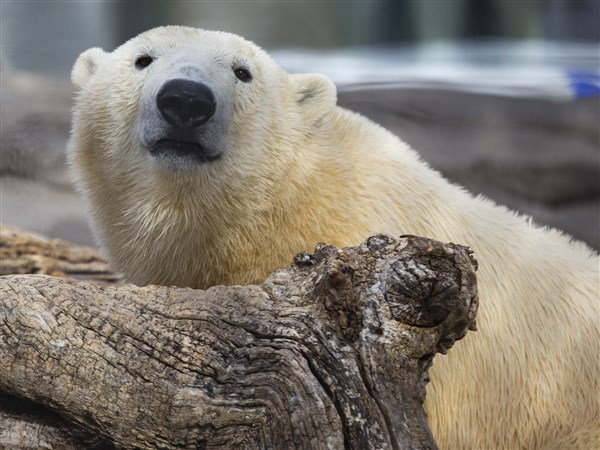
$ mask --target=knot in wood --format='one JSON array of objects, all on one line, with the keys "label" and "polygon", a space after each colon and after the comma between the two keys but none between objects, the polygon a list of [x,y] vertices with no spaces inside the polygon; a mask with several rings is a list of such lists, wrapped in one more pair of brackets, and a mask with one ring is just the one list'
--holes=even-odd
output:
[{"label": "knot in wood", "polygon": [[315,265],[316,264],[316,260],[313,254],[311,254],[305,251],[302,252],[297,254],[293,259],[293,264],[300,267],[310,267]]},{"label": "knot in wood", "polygon": [[322,243],[318,243],[313,254],[305,251],[297,254],[293,259],[293,264],[297,267],[303,269],[312,268],[329,259],[334,259],[338,256],[339,250],[335,246]]},{"label": "knot in wood", "polygon": [[390,241],[389,237],[385,235],[377,235],[370,237],[367,241],[367,245],[370,251],[377,251],[382,249],[389,245]]},{"label": "knot in wood", "polygon": [[461,272],[454,265],[452,260],[446,258],[441,255],[419,255],[411,258],[399,259],[392,264],[388,276],[385,298],[394,319],[406,324],[419,327],[434,327],[440,325],[449,315],[455,306],[454,302],[460,290]]}]

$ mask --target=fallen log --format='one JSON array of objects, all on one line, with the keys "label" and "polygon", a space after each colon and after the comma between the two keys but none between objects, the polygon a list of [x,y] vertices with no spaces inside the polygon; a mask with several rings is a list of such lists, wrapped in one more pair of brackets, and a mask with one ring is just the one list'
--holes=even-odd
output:
[{"label": "fallen log", "polygon": [[113,273],[106,262],[101,257],[97,249],[88,246],[78,245],[58,239],[48,239],[35,233],[31,233],[10,225],[0,224],[0,276],[11,274],[42,274],[91,281],[113,283],[118,281],[118,276]]},{"label": "fallen log", "polygon": [[397,238],[374,236],[358,247],[341,249],[320,244],[313,254],[300,253],[289,269],[276,271],[260,286],[217,286],[204,291],[159,286],[107,285],[39,275],[10,275],[1,278],[0,326],[0,446],[14,443],[19,432],[24,437],[22,448],[232,448],[303,449],[436,448],[422,407],[430,365],[436,352],[444,353],[474,325],[477,306],[475,261],[467,248],[412,236]]}]

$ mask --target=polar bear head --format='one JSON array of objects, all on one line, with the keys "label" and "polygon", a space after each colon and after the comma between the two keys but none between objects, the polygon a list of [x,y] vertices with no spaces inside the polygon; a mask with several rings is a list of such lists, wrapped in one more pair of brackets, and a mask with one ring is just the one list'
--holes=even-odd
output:
[{"label": "polar bear head", "polygon": [[[185,27],[170,26],[150,30],[132,39],[109,54],[98,48],[87,49],[76,61],[72,73],[76,94],[68,156],[76,184],[89,210],[96,239],[114,269],[127,273],[127,280],[140,284],[151,282],[201,286],[220,278],[209,275],[211,270],[232,271],[218,266],[216,259],[227,258],[227,248],[240,247],[240,242],[250,242],[248,233],[265,227],[256,221],[267,219],[266,209],[274,208],[273,198],[289,187],[288,176],[292,172],[298,176],[311,165],[311,150],[323,147],[317,141],[325,136],[336,108],[336,88],[325,76],[314,74],[289,75],[259,47],[235,35]],[[205,267],[197,261],[200,253],[207,255]]]},{"label": "polar bear head", "polygon": [[236,35],[184,27],[169,26],[154,29],[137,36],[109,54],[98,48],[91,48],[79,56],[72,71],[72,80],[78,92],[74,116],[72,148],[76,151],[82,150],[97,159],[109,159],[107,166],[126,166],[129,171],[149,167],[157,169],[197,171],[218,161],[237,159],[236,168],[250,163],[278,143],[277,157],[281,157],[281,147],[297,131],[311,133],[335,107],[335,87],[326,77],[317,74],[288,75],[259,47]]}]

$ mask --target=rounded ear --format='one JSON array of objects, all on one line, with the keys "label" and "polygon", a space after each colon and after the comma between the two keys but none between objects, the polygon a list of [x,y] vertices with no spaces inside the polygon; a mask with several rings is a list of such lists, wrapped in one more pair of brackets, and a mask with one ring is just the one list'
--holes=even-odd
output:
[{"label": "rounded ear", "polygon": [[337,100],[337,92],[334,83],[327,77],[321,74],[297,74],[291,75],[293,83],[296,102],[300,108],[303,116],[306,120],[315,123],[319,122],[335,108]]},{"label": "rounded ear", "polygon": [[91,48],[79,55],[73,67],[71,74],[71,82],[78,88],[82,88],[96,72],[108,54],[100,48],[96,47],[95,48]]}]

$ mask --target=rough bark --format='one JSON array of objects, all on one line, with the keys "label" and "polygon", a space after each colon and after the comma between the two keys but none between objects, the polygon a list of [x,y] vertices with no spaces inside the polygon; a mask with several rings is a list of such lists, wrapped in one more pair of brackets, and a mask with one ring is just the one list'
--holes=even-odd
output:
[{"label": "rough bark", "polygon": [[475,275],[476,263],[467,248],[422,238],[375,236],[356,248],[339,249],[321,244],[314,253],[297,255],[290,269],[275,271],[262,286],[217,286],[205,291],[156,286],[104,285],[38,275],[10,275],[2,278],[0,308],[0,419],[0,445],[14,442],[22,429],[33,426],[50,449],[59,441],[63,448],[293,448],[319,449],[435,448],[422,407],[429,368],[436,352],[444,352],[474,327],[477,302]]}]

